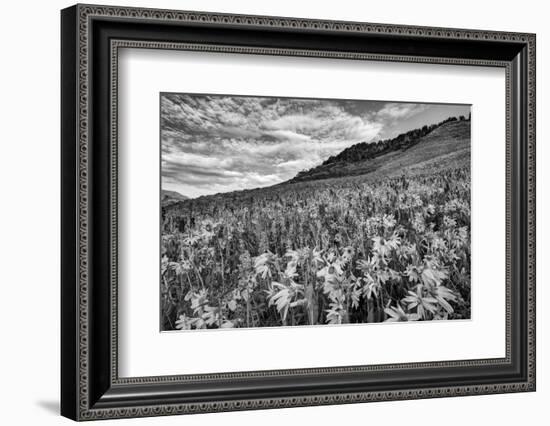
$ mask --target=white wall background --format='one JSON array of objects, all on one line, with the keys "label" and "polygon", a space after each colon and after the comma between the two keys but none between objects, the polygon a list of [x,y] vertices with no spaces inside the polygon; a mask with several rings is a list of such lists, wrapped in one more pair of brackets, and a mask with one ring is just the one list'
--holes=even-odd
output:
[{"label": "white wall background", "polygon": [[[5,3],[2,7],[0,85],[0,179],[2,204],[0,208],[0,380],[1,422],[6,425],[29,424],[69,424],[68,420],[58,416],[59,390],[59,65],[59,9],[71,5],[69,1],[53,0],[47,2],[27,1]],[[106,1],[102,4],[120,4],[136,6],[363,21],[420,25],[533,32],[537,33],[538,181],[538,310],[538,389],[536,393],[426,400],[202,415],[196,416],[110,421],[101,424],[177,424],[200,425],[229,424],[250,425],[310,424],[316,426],[340,423],[400,424],[415,425],[435,423],[449,425],[461,425],[488,421],[500,425],[519,425],[531,420],[536,424],[544,424],[549,415],[545,406],[550,400],[550,376],[548,344],[550,340],[550,317],[543,306],[550,293],[546,287],[550,274],[545,264],[550,256],[550,230],[546,219],[550,213],[550,169],[545,165],[550,159],[549,138],[550,127],[545,119],[550,113],[548,82],[550,74],[550,34],[544,2],[535,0],[511,1],[507,0],[446,2],[421,0],[413,1],[359,2],[351,0],[326,1],[302,0],[253,1],[249,0],[133,0]]]}]

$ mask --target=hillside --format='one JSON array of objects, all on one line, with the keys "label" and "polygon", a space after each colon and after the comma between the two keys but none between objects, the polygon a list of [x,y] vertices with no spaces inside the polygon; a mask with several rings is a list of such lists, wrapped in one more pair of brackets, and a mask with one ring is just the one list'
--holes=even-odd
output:
[{"label": "hillside", "polygon": [[[300,173],[294,179],[268,187],[254,188],[203,196],[191,199],[173,191],[163,191],[162,205],[164,214],[177,215],[191,205],[199,209],[212,203],[251,203],[257,197],[276,198],[295,191],[312,191],[315,187],[331,185],[342,185],[344,180],[350,183],[369,181],[373,182],[390,177],[406,174],[410,176],[436,173],[440,171],[459,168],[470,164],[470,120],[454,120],[427,127],[429,131],[422,137],[405,142],[405,148],[402,141],[397,141],[396,146],[390,146],[373,158],[354,160],[365,154],[357,152],[368,144],[357,144],[326,160],[322,165]],[[368,148],[368,155],[372,155],[372,148]]]},{"label": "hillside", "polygon": [[161,193],[161,202],[162,206],[170,205],[171,204],[188,199],[189,198],[175,191],[162,190]]},{"label": "hillside", "polygon": [[381,143],[368,144],[364,143],[354,145],[336,156],[330,158],[319,166],[306,171],[301,172],[289,182],[295,183],[316,180],[368,174],[373,176],[384,175],[388,176],[405,173],[421,173],[439,170],[451,166],[460,166],[470,163],[470,120],[465,120],[444,122],[435,126],[430,126],[425,134],[416,138],[408,137],[404,140],[382,142],[383,150],[379,149]]}]

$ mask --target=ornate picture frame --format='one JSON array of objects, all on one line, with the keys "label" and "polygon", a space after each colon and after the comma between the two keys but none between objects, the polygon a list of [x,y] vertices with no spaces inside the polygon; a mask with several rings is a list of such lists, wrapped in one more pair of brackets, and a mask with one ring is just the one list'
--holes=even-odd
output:
[{"label": "ornate picture frame", "polygon": [[[62,230],[61,335],[61,414],[74,420],[87,420],[256,409],[530,391],[535,391],[535,34],[517,33],[224,14],[88,5],[77,5],[61,11],[62,90],[61,151]],[[120,48],[176,50],[377,61],[412,63],[489,66],[505,69],[506,76],[506,220],[506,250],[506,356],[502,358],[259,371],[141,377],[119,377],[117,265],[118,259],[118,176],[117,172],[118,56]]]}]

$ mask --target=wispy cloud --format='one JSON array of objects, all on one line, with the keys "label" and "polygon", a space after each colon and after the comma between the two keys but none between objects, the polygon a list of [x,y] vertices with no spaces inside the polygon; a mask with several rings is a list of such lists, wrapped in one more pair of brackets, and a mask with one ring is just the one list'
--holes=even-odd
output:
[{"label": "wispy cloud", "polygon": [[426,104],[398,103],[387,103],[377,112],[376,116],[381,119],[388,119],[393,120],[402,119],[406,119],[421,113],[426,110],[430,106]]}]

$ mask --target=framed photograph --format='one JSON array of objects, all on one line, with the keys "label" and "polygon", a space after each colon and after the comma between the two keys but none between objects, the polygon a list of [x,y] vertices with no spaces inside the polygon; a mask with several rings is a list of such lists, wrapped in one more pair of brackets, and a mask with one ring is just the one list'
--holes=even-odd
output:
[{"label": "framed photograph", "polygon": [[62,369],[61,412],[73,420],[85,420],[529,391],[535,391],[535,35],[531,34],[84,5],[77,5],[61,11],[62,85]]}]

